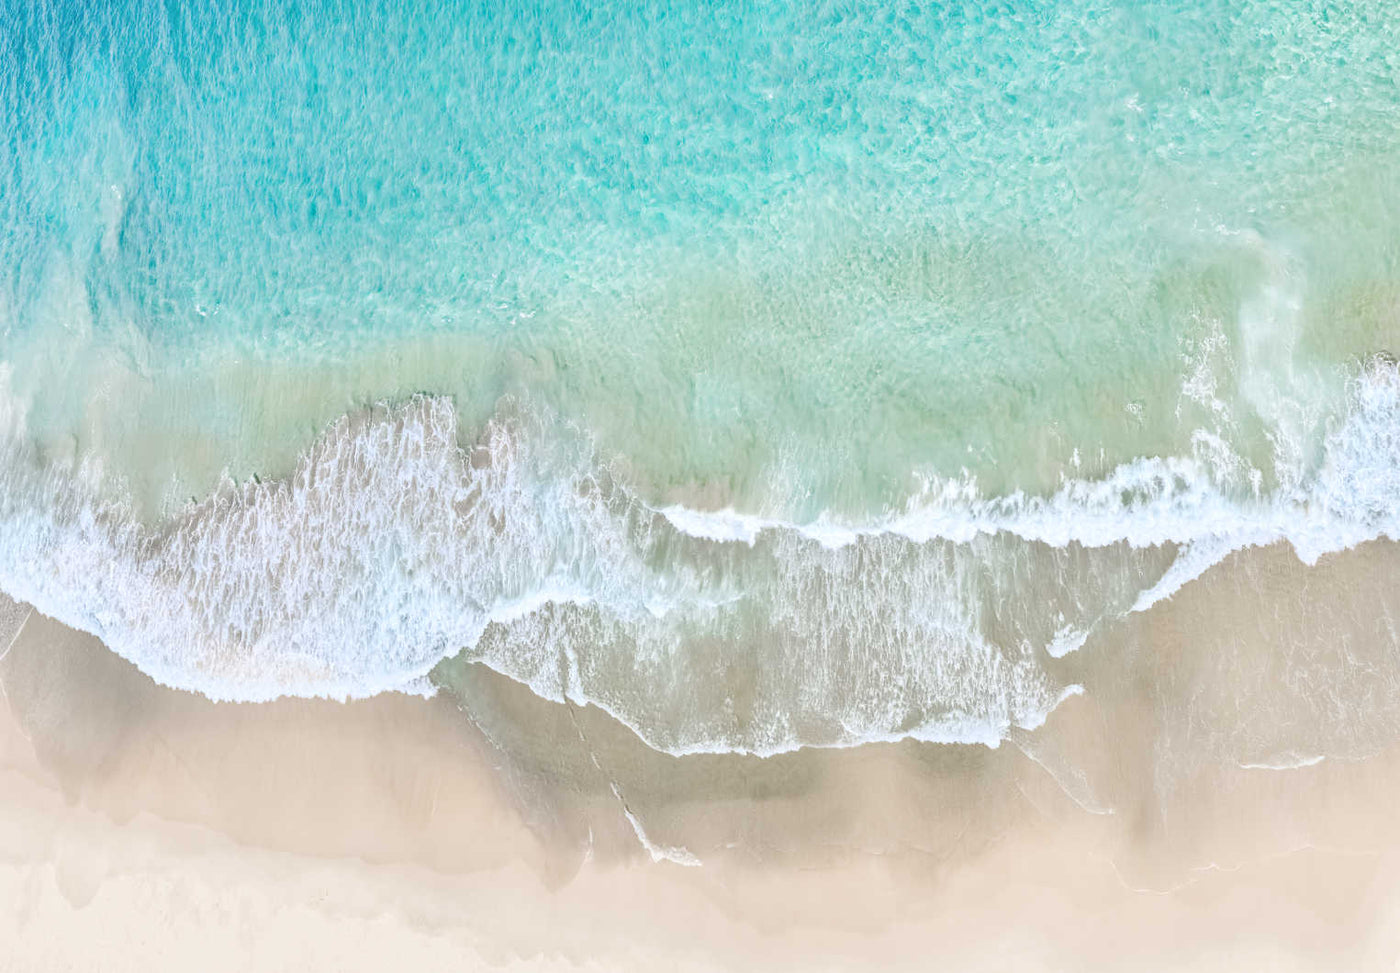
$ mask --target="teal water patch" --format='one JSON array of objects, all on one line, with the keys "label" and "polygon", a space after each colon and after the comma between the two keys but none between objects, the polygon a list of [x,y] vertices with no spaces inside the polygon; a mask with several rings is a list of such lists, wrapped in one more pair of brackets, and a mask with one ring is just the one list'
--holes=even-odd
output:
[{"label": "teal water patch", "polygon": [[[346,407],[423,391],[452,394],[478,427],[507,390],[544,402],[629,461],[639,487],[664,499],[712,493],[741,506],[812,516],[831,507],[854,513],[900,504],[914,487],[910,470],[972,471],[990,491],[1052,489],[1077,455],[1100,473],[1137,456],[1181,454],[1206,416],[1181,400],[1182,354],[1216,327],[1238,346],[1239,314],[1271,272],[1249,234],[1299,267],[1296,364],[1339,386],[1347,359],[1394,343],[1397,179],[1397,18],[1385,9],[1265,4],[796,5],[765,3],[700,5],[135,4],[7,4],[0,192],[4,223],[0,332],[34,436],[60,452],[97,453],[147,498],[206,493],[224,462],[237,476],[277,473]],[[284,398],[274,373],[294,367],[324,392]],[[159,429],[176,446],[155,457],[139,429]]]}]

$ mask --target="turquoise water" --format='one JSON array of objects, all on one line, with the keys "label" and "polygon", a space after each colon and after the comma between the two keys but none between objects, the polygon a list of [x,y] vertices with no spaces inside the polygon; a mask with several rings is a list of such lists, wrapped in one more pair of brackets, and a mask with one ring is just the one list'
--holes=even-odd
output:
[{"label": "turquoise water", "polygon": [[444,657],[484,661],[549,696],[598,701],[664,749],[771,749],[902,735],[995,742],[1010,725],[1033,726],[1072,687],[1053,664],[1089,633],[1172,592],[1233,548],[1288,539],[1306,559],[1393,531],[1400,484],[1400,382],[1375,352],[1400,349],[1400,19],[1383,4],[608,4],[0,3],[0,420],[0,587],[102,637],[161,680],[233,699],[292,693],[356,695],[423,681]]}]

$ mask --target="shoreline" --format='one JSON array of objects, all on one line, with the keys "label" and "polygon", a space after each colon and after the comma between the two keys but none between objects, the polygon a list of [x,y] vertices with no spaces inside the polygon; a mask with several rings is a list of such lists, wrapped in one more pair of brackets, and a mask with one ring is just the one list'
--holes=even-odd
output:
[{"label": "shoreline", "polygon": [[[0,750],[0,902],[7,903],[7,968],[262,968],[376,968],[409,956],[420,968],[552,968],[587,962],[607,969],[769,969],[926,968],[931,960],[964,968],[1199,969],[1385,969],[1400,945],[1400,829],[1389,812],[1400,795],[1400,744],[1284,770],[1255,770],[1207,756],[1237,728],[1211,714],[1212,693],[1228,700],[1287,652],[1268,633],[1227,660],[1202,640],[1202,619],[1214,627],[1275,605],[1283,627],[1332,625],[1338,585],[1372,601],[1400,546],[1381,542],[1307,568],[1282,549],[1235,556],[1108,639],[1096,638],[1065,660],[1089,686],[1033,733],[1018,733],[998,748],[905,742],[757,757],[725,755],[674,757],[651,750],[596,708],[553,704],[478,666],[463,700],[386,695],[348,703],[289,699],[268,703],[220,703],[158,686],[92,638],[34,614],[11,640],[17,607],[2,601],[4,728]],[[640,834],[654,847],[696,857],[701,868],[654,861]],[[195,951],[218,941],[215,958]]]}]

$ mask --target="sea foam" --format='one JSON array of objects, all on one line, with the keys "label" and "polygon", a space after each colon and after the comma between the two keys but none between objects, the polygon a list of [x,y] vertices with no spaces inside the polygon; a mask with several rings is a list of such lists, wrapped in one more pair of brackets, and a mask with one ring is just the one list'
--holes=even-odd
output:
[{"label": "sea foam", "polygon": [[93,468],[45,463],[25,439],[23,415],[6,413],[0,468],[0,587],[70,625],[92,632],[160,682],[220,699],[259,700],[285,695],[357,697],[398,689],[421,691],[428,673],[450,655],[486,664],[551,699],[597,704],[666,752],[772,752],[904,737],[996,745],[1012,727],[1033,728],[1074,688],[1053,676],[1054,659],[1078,648],[1096,627],[1134,610],[1148,610],[1238,548],[1287,541],[1305,561],[1381,536],[1396,536],[1400,476],[1400,379],[1393,365],[1374,361],[1352,378],[1346,411],[1326,431],[1319,463],[1270,495],[1220,465],[1216,450],[1126,463],[1099,480],[1068,480],[1051,495],[984,497],[973,480],[930,477],[904,508],[860,523],[827,518],[800,524],[775,516],[651,506],[591,450],[586,436],[518,403],[506,402],[480,435],[466,445],[451,401],[429,396],[344,417],[332,426],[283,479],[226,484],[154,526],[139,523]]}]

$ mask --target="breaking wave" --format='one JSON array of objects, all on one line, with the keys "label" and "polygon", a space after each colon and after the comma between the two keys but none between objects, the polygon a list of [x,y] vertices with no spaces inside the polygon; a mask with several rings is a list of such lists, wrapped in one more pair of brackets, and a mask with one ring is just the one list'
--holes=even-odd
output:
[{"label": "breaking wave", "polygon": [[830,517],[797,524],[776,516],[653,505],[591,448],[586,434],[510,399],[473,439],[448,399],[427,396],[342,417],[278,480],[231,483],[152,526],[141,523],[92,469],[47,464],[25,440],[23,416],[7,416],[0,450],[0,587],[64,622],[93,633],[160,682],[220,699],[259,700],[285,695],[352,697],[431,687],[430,672],[449,656],[486,664],[548,698],[600,705],[665,752],[773,752],[903,737],[997,745],[1013,727],[1034,728],[1075,687],[1055,678],[1055,660],[1078,648],[1096,627],[1167,597],[1237,548],[1287,541],[1306,562],[1379,536],[1400,536],[1400,373],[1379,359],[1359,369],[1312,467],[1270,489],[1219,440],[1202,432],[1188,457],[1138,459],[1099,479],[1071,479],[1050,495],[984,496],[973,479],[929,478],[905,507],[858,523]]}]

